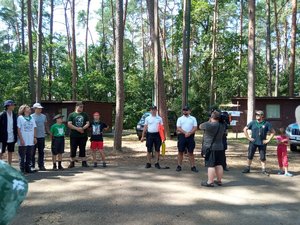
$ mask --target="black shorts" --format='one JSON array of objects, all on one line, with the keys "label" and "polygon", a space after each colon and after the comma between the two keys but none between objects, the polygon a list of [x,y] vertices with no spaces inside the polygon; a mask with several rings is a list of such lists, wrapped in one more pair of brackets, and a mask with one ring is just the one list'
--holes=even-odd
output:
[{"label": "black shorts", "polygon": [[88,138],[86,137],[70,137],[70,157],[72,158],[76,157],[77,146],[78,148],[79,146],[79,157],[85,157],[86,155],[86,143]]},{"label": "black shorts", "polygon": [[64,137],[53,137],[52,141],[51,150],[52,154],[55,155],[56,155],[64,153],[65,143]]},{"label": "black shorts", "polygon": [[266,162],[266,145],[256,145],[251,142],[249,143],[248,152],[248,159],[251,160],[253,159],[255,153],[257,148],[258,148],[260,156],[260,160],[264,162],[265,160]]},{"label": "black shorts", "polygon": [[178,140],[177,145],[179,153],[180,152],[185,152],[186,150],[190,153],[193,153],[195,146],[195,144],[194,135],[192,135],[186,138],[184,134],[178,134]]},{"label": "black shorts", "polygon": [[8,151],[9,152],[14,152],[15,144],[15,142],[10,143],[4,142],[0,142],[0,153],[5,153],[6,151],[6,147]]},{"label": "black shorts", "polygon": [[147,150],[148,152],[152,152],[153,146],[154,144],[154,148],[156,152],[159,152],[160,150],[161,144],[162,142],[160,136],[158,132],[156,133],[151,133],[147,132],[146,139],[146,144]]},{"label": "black shorts", "polygon": [[205,156],[205,167],[211,167],[220,166],[224,165],[225,159],[225,151],[223,150],[219,150],[215,151],[209,151]]}]

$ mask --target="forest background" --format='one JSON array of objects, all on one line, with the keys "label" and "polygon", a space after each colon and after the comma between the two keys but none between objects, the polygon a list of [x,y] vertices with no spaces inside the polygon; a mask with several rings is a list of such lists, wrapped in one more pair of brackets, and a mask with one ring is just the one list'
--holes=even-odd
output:
[{"label": "forest background", "polygon": [[[41,0],[35,1],[27,0],[0,0],[0,100],[13,99],[19,105],[24,103],[31,104],[36,101],[45,100],[88,100],[114,102],[116,97],[116,74],[115,70],[116,42],[116,0]],[[190,11],[190,49],[188,91],[188,102],[199,122],[205,120],[209,109],[231,101],[231,97],[247,97],[248,89],[248,1],[226,0],[220,1],[192,0]],[[295,40],[296,52],[292,53],[292,31],[295,27],[296,37],[299,37],[299,27],[292,26],[292,13],[295,0],[257,0],[255,4],[256,27],[255,32],[255,96],[299,96],[300,86],[299,38]],[[124,0],[123,4],[124,40],[123,44],[124,102],[124,128],[133,128],[141,116],[154,102],[154,65],[149,16],[149,0]],[[159,36],[166,102],[167,108],[180,114],[182,105],[183,79],[183,51],[184,9],[182,0],[158,0],[159,24]],[[296,54],[291,78],[291,54]],[[300,24],[298,15],[296,24]],[[296,7],[297,16],[299,11]]]}]

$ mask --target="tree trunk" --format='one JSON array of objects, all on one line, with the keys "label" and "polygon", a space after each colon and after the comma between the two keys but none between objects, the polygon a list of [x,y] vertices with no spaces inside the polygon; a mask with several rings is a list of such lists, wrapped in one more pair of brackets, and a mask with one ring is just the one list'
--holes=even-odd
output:
[{"label": "tree trunk", "polygon": [[141,0],[141,28],[142,44],[142,57],[143,69],[143,73],[147,72],[146,71],[146,67],[145,58],[146,57],[145,52],[145,42],[144,37],[145,35],[144,26],[143,13],[144,15],[143,4],[143,0]]},{"label": "tree trunk", "polygon": [[217,40],[217,27],[218,9],[218,0],[215,0],[214,13],[213,23],[212,34],[212,45],[211,64],[211,71],[210,90],[210,109],[215,103],[216,99],[216,95],[215,76],[215,60],[216,56]]},{"label": "tree trunk", "polygon": [[[240,29],[239,33],[240,31],[239,47],[239,67],[241,73],[242,67],[242,51],[243,35],[243,0],[240,0]],[[238,84],[237,89],[237,96],[240,97],[241,95],[240,84]]]},{"label": "tree trunk", "polygon": [[38,3],[38,23],[37,42],[37,68],[36,73],[37,71],[36,80],[36,102],[41,102],[41,95],[42,75],[42,35],[42,24],[43,6],[43,0],[39,0]]},{"label": "tree trunk", "polygon": [[28,35],[28,49],[29,63],[29,67],[30,89],[30,95],[31,103],[34,103],[35,101],[35,84],[34,73],[33,56],[33,52],[32,33],[32,23],[31,0],[27,0],[27,17]]},{"label": "tree trunk", "polygon": [[278,24],[278,18],[277,5],[276,0],[274,0],[274,9],[275,19],[275,23],[276,39],[276,67],[275,84],[275,89],[274,96],[276,97],[278,96],[279,80],[279,72],[280,54],[280,34]]},{"label": "tree trunk", "polygon": [[68,18],[67,12],[68,10],[68,4],[70,4],[70,0],[66,0],[65,4],[64,5],[64,11],[65,23],[67,38],[68,55],[68,59],[71,60],[71,43],[70,30]]},{"label": "tree trunk", "polygon": [[253,118],[255,107],[255,81],[256,77],[255,72],[255,0],[249,0],[248,3],[248,13],[249,17],[248,36],[248,94],[247,92],[248,99],[247,104],[248,108],[247,115],[247,123],[254,119]]},{"label": "tree trunk", "polygon": [[26,53],[25,52],[25,26],[24,12],[25,4],[24,0],[22,0],[21,3],[21,40],[22,38],[21,43],[22,54]]},{"label": "tree trunk", "polygon": [[86,23],[86,28],[85,43],[85,71],[87,74],[88,70],[88,39],[89,23],[89,18],[90,4],[91,0],[88,0],[87,8]]},{"label": "tree trunk", "polygon": [[[114,56],[115,54],[116,48],[115,50],[116,42],[116,36],[115,32],[116,32],[115,18],[114,7],[113,0],[111,0],[111,13],[112,17],[113,33],[113,52]],[[101,0],[103,1],[105,0]]]},{"label": "tree trunk", "polygon": [[49,44],[49,62],[48,66],[49,68],[49,72],[48,91],[48,100],[51,101],[52,99],[52,91],[51,93],[52,88],[53,64],[53,29],[54,11],[54,0],[51,0],[50,5],[50,27]]},{"label": "tree trunk", "polygon": [[190,18],[191,4],[191,0],[184,0],[184,9],[183,14],[184,12],[183,19],[183,50],[182,48],[183,53],[182,74],[183,72],[182,83],[182,107],[188,105],[188,94],[189,74],[189,66],[190,46]]},{"label": "tree trunk", "polygon": [[297,0],[292,0],[292,23],[291,42],[291,62],[290,67],[289,86],[289,96],[292,97],[294,96],[294,89],[295,71],[295,66],[296,48],[296,39],[297,23],[296,25],[297,17]]},{"label": "tree trunk", "polygon": [[286,71],[288,67],[288,24],[287,17],[285,17],[284,28],[284,53],[283,66],[283,70]]},{"label": "tree trunk", "polygon": [[272,81],[271,56],[271,30],[270,32],[271,21],[270,16],[271,18],[270,0],[266,0],[266,4],[267,20],[266,43],[266,58],[267,74],[268,84],[267,91],[268,96],[272,97]]},{"label": "tree trunk", "polygon": [[159,31],[159,23],[158,4],[158,0],[147,0],[147,6],[149,15],[150,27],[150,31],[151,41],[153,49],[154,65],[154,72],[155,100],[155,104],[157,104],[160,116],[162,117],[165,128],[165,132],[169,137],[169,130],[167,112],[166,98],[164,84],[164,77],[162,63],[161,48],[160,44]]},{"label": "tree trunk", "polygon": [[123,0],[116,0],[116,28],[115,33],[116,37],[115,60],[116,85],[116,106],[115,125],[115,129],[114,142],[113,151],[122,151],[122,137],[123,123],[124,105],[125,97],[124,88],[123,65],[123,43],[124,35],[123,12]]},{"label": "tree trunk", "polygon": [[75,0],[72,0],[71,11],[72,30],[72,100],[75,101],[77,100],[77,89],[76,91],[78,73],[77,70],[77,65],[76,58],[77,60],[76,51],[76,38],[75,25],[76,27],[75,20]]}]

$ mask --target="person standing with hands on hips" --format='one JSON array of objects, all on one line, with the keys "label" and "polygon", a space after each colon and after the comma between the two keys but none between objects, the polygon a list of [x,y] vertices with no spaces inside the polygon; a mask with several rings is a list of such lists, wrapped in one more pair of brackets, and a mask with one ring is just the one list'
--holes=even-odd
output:
[{"label": "person standing with hands on hips", "polygon": [[186,106],[182,109],[183,115],[177,119],[177,123],[178,141],[177,145],[178,149],[178,165],[176,169],[177,172],[181,171],[182,167],[183,155],[186,150],[187,149],[190,162],[191,166],[191,171],[196,172],[197,174],[198,170],[195,165],[194,153],[195,143],[194,137],[197,130],[197,123],[196,118],[190,115],[191,111],[189,107],[187,106]]},{"label": "person standing with hands on hips", "polygon": [[[251,121],[243,130],[246,137],[249,141],[248,154],[247,167],[241,172],[246,173],[250,173],[250,168],[252,161],[257,148],[259,151],[262,170],[262,174],[269,176],[269,174],[266,170],[265,165],[266,167],[266,149],[267,145],[271,140],[275,134],[275,131],[270,123],[264,120],[264,112],[260,110],[259,110],[255,112],[256,120]],[[247,130],[251,130],[251,138],[249,135]],[[268,140],[267,138],[267,134],[270,133]]]},{"label": "person standing with hands on hips", "polygon": [[70,156],[71,160],[70,164],[67,168],[73,168],[75,165],[75,159],[76,155],[77,147],[79,147],[79,157],[81,158],[82,162],[82,167],[88,167],[88,165],[86,161],[86,143],[88,138],[87,133],[87,129],[88,129],[90,125],[89,121],[88,116],[84,111],[83,113],[83,105],[81,102],[77,102],[79,103],[76,103],[75,111],[69,115],[68,120],[68,127],[71,129],[70,134]]},{"label": "person standing with hands on hips", "polygon": [[158,128],[159,124],[163,125],[163,121],[161,117],[157,114],[157,107],[153,105],[150,109],[151,115],[147,117],[146,116],[143,132],[142,131],[141,143],[142,141],[143,143],[145,134],[146,134],[146,138],[147,156],[147,162],[145,168],[151,168],[151,164],[152,150],[154,144],[155,151],[155,155],[156,161],[155,166],[157,169],[161,169],[159,162],[160,153],[160,149],[162,142],[162,141],[160,137]]}]

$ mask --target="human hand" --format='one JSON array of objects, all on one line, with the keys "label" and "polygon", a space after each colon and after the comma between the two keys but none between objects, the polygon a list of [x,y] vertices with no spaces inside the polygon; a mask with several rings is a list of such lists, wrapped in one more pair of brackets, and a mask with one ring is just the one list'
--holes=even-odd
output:
[{"label": "human hand", "polygon": [[256,140],[253,138],[249,138],[247,139],[251,142],[254,142]]},{"label": "human hand", "polygon": [[34,138],[34,144],[38,143],[37,142],[37,138]]},{"label": "human hand", "polygon": [[20,145],[23,146],[25,145],[25,143],[23,139],[20,140]]},{"label": "human hand", "polygon": [[269,140],[263,140],[263,144],[268,144],[269,142]]}]

